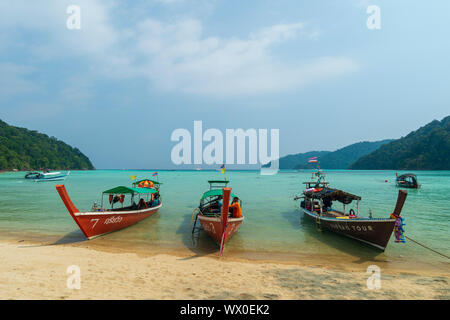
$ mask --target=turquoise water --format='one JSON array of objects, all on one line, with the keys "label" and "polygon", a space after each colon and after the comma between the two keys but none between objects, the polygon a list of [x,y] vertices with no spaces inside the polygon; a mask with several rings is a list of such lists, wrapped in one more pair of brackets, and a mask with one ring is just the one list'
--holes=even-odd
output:
[{"label": "turquoise water", "polygon": [[[302,191],[302,182],[310,179],[312,172],[282,172],[273,176],[262,176],[256,171],[231,171],[226,173],[234,192],[243,199],[244,224],[227,245],[226,252],[290,253],[365,256],[375,255],[393,259],[433,261],[449,261],[409,241],[405,244],[395,244],[392,238],[385,253],[380,253],[358,242],[327,232],[318,232],[314,224],[300,214],[299,203],[292,199]],[[190,222],[193,209],[197,206],[200,196],[208,187],[207,180],[224,177],[219,172],[205,171],[159,171],[159,179],[163,184],[161,190],[163,207],[158,214],[134,226],[94,240],[106,243],[130,246],[156,246],[162,248],[186,248],[197,253],[216,252],[217,246],[202,232],[193,240],[190,229]],[[56,182],[37,183],[23,179],[24,172],[0,173],[0,238],[43,239],[59,242],[83,241],[83,236],[65,208],[55,189]],[[422,188],[418,190],[410,190],[403,211],[406,224],[406,235],[450,256],[450,171],[416,172]],[[362,196],[360,211],[363,216],[371,209],[375,217],[388,217],[395,205],[398,191],[395,185],[395,171],[325,171],[331,186]],[[73,171],[64,183],[75,205],[82,211],[90,209],[94,201],[101,202],[101,191],[120,185],[131,185],[130,175],[137,174],[138,178],[150,177],[153,171],[97,170],[97,171]]]}]

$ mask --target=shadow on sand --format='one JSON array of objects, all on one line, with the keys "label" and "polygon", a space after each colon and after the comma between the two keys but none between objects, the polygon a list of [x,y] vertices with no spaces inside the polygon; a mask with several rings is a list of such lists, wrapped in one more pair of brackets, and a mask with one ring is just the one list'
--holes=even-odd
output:
[{"label": "shadow on sand", "polygon": [[82,242],[87,241],[87,239],[84,235],[81,230],[75,230],[65,235],[61,238],[49,245],[56,245],[69,244]]},{"label": "shadow on sand", "polygon": [[[191,226],[191,220],[192,214],[187,214],[183,216],[183,221],[180,225],[176,232],[177,234],[181,234],[183,243],[189,250],[195,254],[195,256],[180,259],[183,260],[188,260],[213,254],[218,256],[220,247],[201,229],[200,224],[198,220],[197,221],[194,232],[192,232]],[[194,226],[195,217],[192,223]]]},{"label": "shadow on sand", "polygon": [[42,247],[46,247],[48,246],[59,245],[77,243],[87,241],[86,237],[84,235],[81,231],[82,230],[75,230],[65,235],[61,238],[53,242],[44,244],[28,245],[19,246],[19,248],[25,248]]}]

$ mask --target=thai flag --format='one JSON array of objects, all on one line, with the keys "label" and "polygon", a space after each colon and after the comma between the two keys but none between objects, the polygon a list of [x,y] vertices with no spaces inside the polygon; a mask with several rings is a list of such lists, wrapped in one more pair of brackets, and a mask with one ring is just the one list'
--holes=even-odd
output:
[{"label": "thai flag", "polygon": [[151,175],[153,176],[157,176],[158,174],[158,172],[155,172]]},{"label": "thai flag", "polygon": [[308,159],[308,163],[317,163],[318,159],[317,161],[317,157],[312,157]]}]

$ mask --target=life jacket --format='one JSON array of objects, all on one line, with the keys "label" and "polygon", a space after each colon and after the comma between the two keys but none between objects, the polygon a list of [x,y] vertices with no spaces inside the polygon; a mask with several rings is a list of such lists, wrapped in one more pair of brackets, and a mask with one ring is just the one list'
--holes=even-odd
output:
[{"label": "life jacket", "polygon": [[238,218],[242,217],[242,213],[241,208],[239,202],[236,202],[231,205],[230,204],[230,208],[232,208],[233,212],[232,216],[234,217],[232,218]]}]

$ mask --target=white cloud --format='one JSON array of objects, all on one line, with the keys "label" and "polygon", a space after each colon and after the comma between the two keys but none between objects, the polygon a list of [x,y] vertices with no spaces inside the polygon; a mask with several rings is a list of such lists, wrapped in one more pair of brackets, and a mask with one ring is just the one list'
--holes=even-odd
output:
[{"label": "white cloud", "polygon": [[153,20],[148,20],[141,23],[136,38],[138,52],[145,60],[142,72],[157,86],[166,91],[179,91],[188,93],[222,95],[245,94],[256,94],[283,91],[298,88],[317,80],[353,71],[357,65],[349,59],[332,57],[315,59],[310,61],[293,61],[286,63],[277,59],[270,53],[270,49],[279,43],[296,38],[304,31],[301,23],[277,25],[265,28],[252,34],[245,39],[234,38],[202,37],[202,26],[200,22],[195,20],[182,21],[172,24],[166,24]]},{"label": "white cloud", "polygon": [[[1,20],[0,27],[7,31],[11,29],[33,33],[40,36],[47,36],[44,42],[23,43],[39,59],[54,59],[69,58],[76,63],[88,63],[91,73],[99,76],[123,79],[139,77],[149,82],[149,86],[167,92],[179,92],[192,94],[225,95],[256,94],[294,90],[317,81],[345,74],[356,69],[356,62],[344,57],[317,57],[316,59],[283,61],[272,51],[284,42],[295,41],[308,41],[309,37],[317,37],[317,32],[307,31],[302,23],[272,25],[254,32],[245,37],[225,37],[204,36],[204,27],[200,21],[195,19],[179,19],[169,23],[155,19],[144,19],[131,26],[119,27],[112,17],[120,16],[114,3],[108,5],[96,0],[78,0],[77,5],[81,6],[81,31],[72,31],[65,29],[65,8],[71,1],[45,2],[46,1],[32,2],[17,1],[6,5],[0,5],[0,11],[10,18]],[[9,40],[17,45],[18,32],[14,32]],[[178,0],[157,0],[165,2]]]}]

